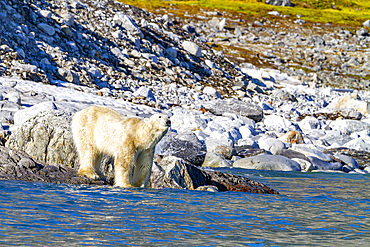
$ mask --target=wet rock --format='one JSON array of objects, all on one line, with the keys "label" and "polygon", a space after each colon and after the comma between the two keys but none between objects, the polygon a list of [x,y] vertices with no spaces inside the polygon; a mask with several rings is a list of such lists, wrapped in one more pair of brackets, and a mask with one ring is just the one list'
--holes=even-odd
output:
[{"label": "wet rock", "polygon": [[327,162],[317,158],[316,157],[308,156],[312,164],[315,168],[315,170],[338,170],[342,171],[343,170],[343,166],[341,163],[337,162]]},{"label": "wet rock", "polygon": [[215,171],[202,170],[185,162],[181,159],[171,156],[163,158],[158,164],[154,164],[150,181],[151,188],[158,188],[156,189],[164,188],[187,189],[196,189],[200,187],[201,190],[205,186],[215,186],[220,191],[233,191],[257,193],[279,194],[278,192],[260,183],[254,181],[247,178]]},{"label": "wet rock", "polygon": [[101,185],[106,184],[102,181],[98,180],[91,180],[87,178],[83,177],[79,177],[76,170],[66,166],[60,165],[48,165],[35,159],[26,153],[21,151],[14,150],[6,147],[0,146],[0,179],[5,180],[18,180],[40,182],[52,183],[85,184],[90,184]]}]

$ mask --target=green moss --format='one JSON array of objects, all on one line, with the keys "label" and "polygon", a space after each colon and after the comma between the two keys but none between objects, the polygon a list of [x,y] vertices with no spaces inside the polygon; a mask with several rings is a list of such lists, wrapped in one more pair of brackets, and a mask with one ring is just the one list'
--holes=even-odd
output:
[{"label": "green moss", "polygon": [[187,14],[193,14],[202,13],[201,9],[217,10],[221,11],[225,10],[233,14],[242,14],[250,17],[254,17],[258,18],[268,16],[267,12],[275,10],[281,14],[293,16],[300,15],[302,19],[307,21],[338,24],[352,26],[361,26],[361,23],[370,19],[370,1],[366,0],[291,0],[297,6],[293,7],[283,7],[264,4],[265,0],[261,1],[255,0],[231,0],[227,1],[223,0],[197,0],[193,1],[183,0],[174,0],[170,1],[158,0],[123,0],[124,3],[140,7],[152,12],[160,8],[166,8],[167,12],[172,12],[180,16]]}]

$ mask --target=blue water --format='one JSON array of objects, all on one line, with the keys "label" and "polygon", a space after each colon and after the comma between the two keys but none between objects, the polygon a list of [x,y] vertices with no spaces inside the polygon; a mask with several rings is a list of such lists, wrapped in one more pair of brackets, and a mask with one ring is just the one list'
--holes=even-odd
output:
[{"label": "blue water", "polygon": [[110,187],[61,185],[13,181],[0,181],[0,246],[180,246],[370,246],[370,176],[364,175],[321,173],[301,173],[254,171],[237,169],[225,171],[250,177],[280,191],[281,195],[266,195],[232,192],[219,193],[165,189],[161,190],[145,189],[122,189]]}]

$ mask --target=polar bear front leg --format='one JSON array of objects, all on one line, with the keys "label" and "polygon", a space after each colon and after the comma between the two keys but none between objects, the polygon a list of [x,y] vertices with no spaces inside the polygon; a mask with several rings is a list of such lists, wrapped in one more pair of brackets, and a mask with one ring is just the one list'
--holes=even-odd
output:
[{"label": "polar bear front leg", "polygon": [[135,157],[121,155],[115,157],[114,168],[115,173],[114,180],[114,185],[120,187],[126,188],[130,188],[133,187],[133,181],[132,177],[134,162]]},{"label": "polar bear front leg", "polygon": [[153,159],[154,152],[154,148],[153,148],[142,151],[139,155],[136,160],[133,173],[133,185],[136,187],[141,187],[141,186],[145,188],[148,186],[148,182],[151,174]]}]

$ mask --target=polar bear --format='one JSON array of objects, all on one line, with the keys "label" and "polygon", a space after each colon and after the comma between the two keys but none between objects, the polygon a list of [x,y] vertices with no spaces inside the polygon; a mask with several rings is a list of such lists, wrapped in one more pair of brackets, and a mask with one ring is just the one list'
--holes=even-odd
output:
[{"label": "polar bear", "polygon": [[92,106],[78,112],[73,116],[72,123],[72,132],[74,141],[76,145],[80,161],[80,166],[78,174],[93,179],[106,179],[100,169],[100,162],[103,154],[113,155],[114,159],[114,185],[121,187],[147,187],[148,182],[151,172],[154,150],[155,146],[167,132],[170,125],[170,121],[168,116],[163,114],[155,114],[148,118],[141,119],[124,117],[117,112],[107,107],[97,106]]}]

